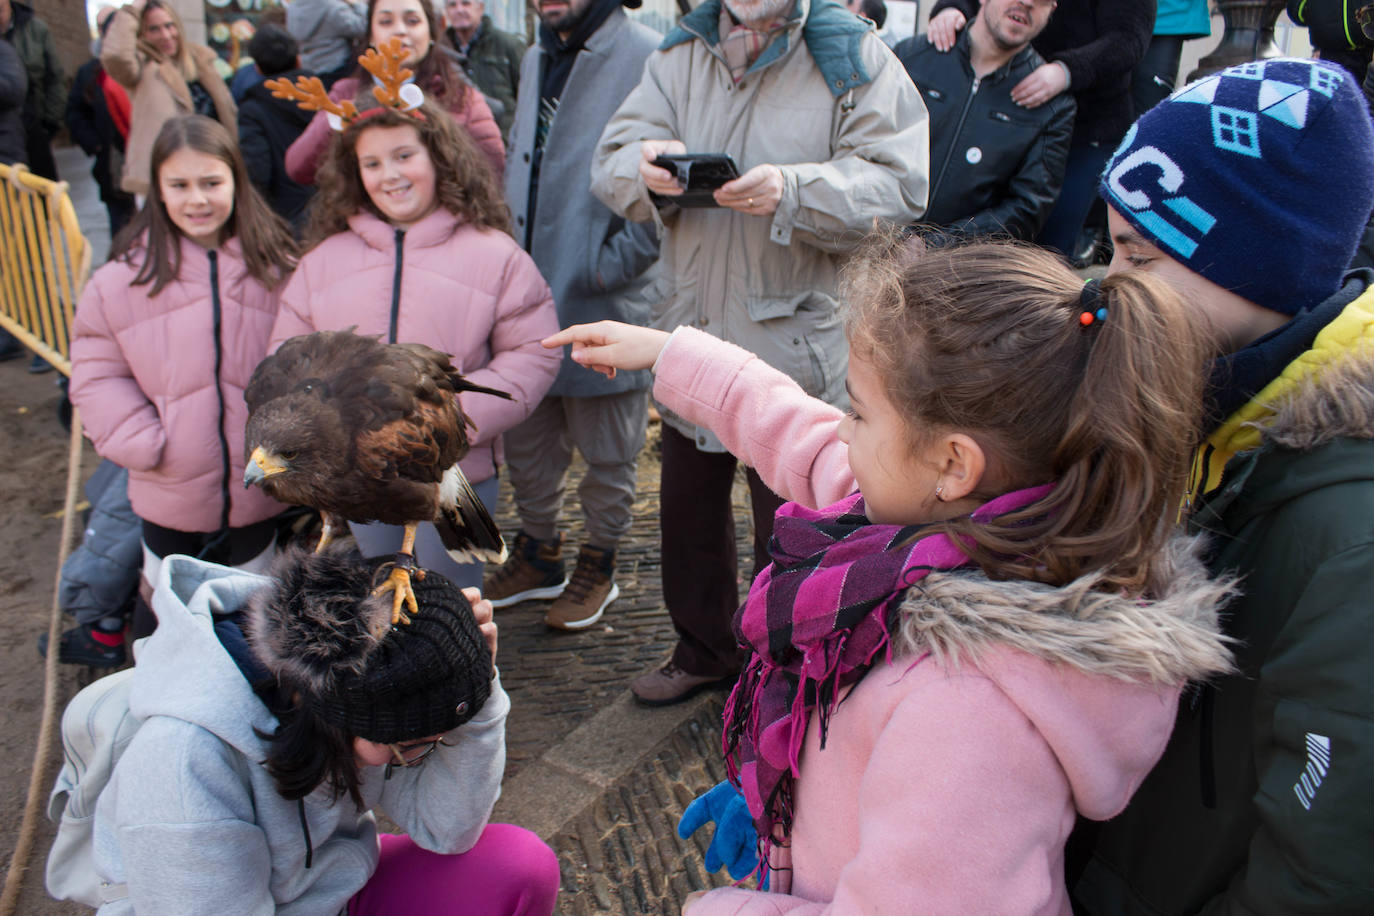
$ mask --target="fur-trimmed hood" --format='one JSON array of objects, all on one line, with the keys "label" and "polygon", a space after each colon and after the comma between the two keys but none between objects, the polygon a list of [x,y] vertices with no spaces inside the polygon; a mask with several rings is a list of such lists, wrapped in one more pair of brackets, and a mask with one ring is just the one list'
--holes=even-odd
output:
[{"label": "fur-trimmed hood", "polygon": [[1339,438],[1374,439],[1374,338],[1362,338],[1355,348],[1332,360],[1323,371],[1310,376],[1295,386],[1291,394],[1277,405],[1269,417],[1253,424],[1265,440],[1285,448],[1308,451]]},{"label": "fur-trimmed hood", "polygon": [[[1269,445],[1307,452],[1340,438],[1368,440],[1374,437],[1374,286],[1366,285],[1316,336],[1311,347],[1289,363],[1267,385],[1208,436],[1194,465],[1194,497],[1213,492],[1220,484],[1227,467],[1235,456]],[[1366,282],[1354,274],[1337,296],[1350,296],[1352,285]]]},{"label": "fur-trimmed hood", "polygon": [[1166,545],[1159,577],[1168,584],[1165,593],[1146,599],[1097,592],[1098,575],[1087,575],[1061,587],[1025,581],[993,581],[982,575],[965,572],[931,573],[910,589],[900,608],[898,625],[894,630],[894,654],[907,655],[928,651],[944,665],[977,664],[993,646],[1016,649],[1056,665],[1066,665],[1088,674],[1142,683],[1173,685],[1202,680],[1232,670],[1231,654],[1219,627],[1218,612],[1232,592],[1232,582],[1211,579],[1198,556],[1201,538],[1177,536]]}]

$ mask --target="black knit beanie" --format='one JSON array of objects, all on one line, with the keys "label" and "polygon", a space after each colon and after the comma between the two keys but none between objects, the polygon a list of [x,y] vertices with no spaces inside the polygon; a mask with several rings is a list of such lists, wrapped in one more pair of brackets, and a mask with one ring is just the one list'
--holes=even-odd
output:
[{"label": "black knit beanie", "polygon": [[274,583],[255,596],[250,609],[248,637],[255,655],[277,678],[284,692],[299,696],[301,706],[348,735],[382,744],[444,734],[472,718],[489,699],[492,664],[487,644],[460,589],[437,573],[427,572],[423,580],[412,579],[419,609],[409,623],[390,627],[392,597],[372,595],[377,565],[341,547],[319,554],[288,552],[274,569]]}]

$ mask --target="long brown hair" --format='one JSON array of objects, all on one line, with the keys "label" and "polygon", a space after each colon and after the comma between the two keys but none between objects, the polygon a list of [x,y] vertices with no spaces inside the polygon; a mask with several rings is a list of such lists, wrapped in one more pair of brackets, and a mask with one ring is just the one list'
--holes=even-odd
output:
[{"label": "long brown hair", "polygon": [[190,44],[181,18],[175,8],[162,0],[148,0],[139,16],[138,37],[141,46],[145,53],[154,53],[161,58],[161,52],[142,38],[147,18],[152,12],[159,9],[168,13],[177,30],[178,40],[178,53],[172,61],[185,79],[189,82],[196,79],[198,71],[190,49]]},{"label": "long brown hair", "polygon": [[223,161],[229,168],[234,180],[234,207],[222,231],[222,239],[238,237],[248,272],[265,287],[274,288],[291,274],[298,256],[297,246],[286,224],[263,200],[250,180],[236,140],[220,122],[202,115],[188,114],[171,118],[163,125],[152,148],[150,182],[147,201],[112,243],[112,257],[133,265],[142,259],[133,285],[153,284],[149,296],[155,296],[179,275],[181,232],[169,218],[161,194],[159,175],[163,163],[179,150],[190,149]]},{"label": "long brown hair", "polygon": [[1029,245],[1011,242],[978,242],[915,253],[890,239],[852,265],[847,276],[848,328],[852,348],[871,361],[886,381],[888,398],[907,419],[910,441],[919,445],[935,430],[960,430],[975,438],[989,459],[977,496],[989,498],[1014,489],[1052,482],[1055,488],[1036,504],[985,523],[966,517],[939,524],[948,534],[965,538],[972,558],[992,577],[1028,579],[1061,585],[1091,571],[1101,571],[1101,587],[1138,593],[1155,589],[1154,563],[1176,517],[1199,429],[1206,353],[1201,332],[1183,302],[1160,281],[1133,271],[1102,280],[1093,310],[1106,307],[1106,319],[1082,325],[1084,282],[1055,256]]},{"label": "long brown hair", "polygon": [[[409,68],[414,71],[414,80],[427,94],[436,98],[444,108],[455,114],[462,113],[467,103],[466,89],[469,83],[457,63],[446,54],[442,47],[442,33],[431,0],[419,0],[429,28],[431,44],[423,57]],[[371,45],[373,21],[377,0],[367,0],[367,27],[356,49],[358,57]],[[359,65],[352,75],[359,80],[358,95],[359,99],[371,97],[372,76]]]},{"label": "long brown hair", "polygon": [[459,127],[448,114],[428,100],[418,110],[423,119],[375,103],[360,106],[360,116],[340,133],[334,134],[321,161],[316,180],[319,191],[314,200],[306,236],[309,249],[331,235],[348,230],[348,217],[365,210],[385,221],[386,217],[378,210],[362,184],[356,150],[358,138],[364,130],[374,127],[410,126],[416,130],[431,159],[436,173],[435,192],[439,206],[474,226],[510,232],[509,212],[487,161],[466,130]]}]

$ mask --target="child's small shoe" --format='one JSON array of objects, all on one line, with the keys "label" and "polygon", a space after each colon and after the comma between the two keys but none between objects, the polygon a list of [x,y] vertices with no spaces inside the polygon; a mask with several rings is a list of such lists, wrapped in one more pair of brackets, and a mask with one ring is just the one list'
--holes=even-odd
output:
[{"label": "child's small shoe", "polygon": [[[59,641],[59,663],[102,668],[114,668],[123,665],[127,659],[123,632],[108,633],[100,630],[93,624],[82,624],[62,632]],[[44,632],[38,636],[38,649],[41,656],[46,657],[48,634]]]}]

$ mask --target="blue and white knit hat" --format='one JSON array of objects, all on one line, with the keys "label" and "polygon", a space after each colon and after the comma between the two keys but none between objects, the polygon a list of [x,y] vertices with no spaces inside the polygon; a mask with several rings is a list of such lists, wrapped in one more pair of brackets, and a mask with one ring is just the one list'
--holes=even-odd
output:
[{"label": "blue and white knit hat", "polygon": [[1319,303],[1337,290],[1374,207],[1374,131],[1364,95],[1342,68],[1324,61],[1280,58],[1238,65],[1187,85],[1145,114],[1133,125],[1104,170],[1099,189],[1107,202],[1166,254],[1207,279],[1267,309],[1290,315]]}]

